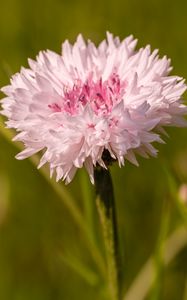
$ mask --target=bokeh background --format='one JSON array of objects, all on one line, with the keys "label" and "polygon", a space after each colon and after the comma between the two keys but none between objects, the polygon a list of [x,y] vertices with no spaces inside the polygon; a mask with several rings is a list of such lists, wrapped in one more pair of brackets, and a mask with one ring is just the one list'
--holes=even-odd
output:
[{"label": "bokeh background", "polygon": [[[95,205],[94,191],[83,169],[79,171],[74,181],[67,187],[62,183],[58,184],[48,179],[48,169],[37,170],[35,165],[38,158],[16,161],[14,157],[22,146],[11,142],[12,132],[4,129],[1,119],[0,140],[0,300],[82,300],[86,299],[95,300],[109,299],[107,295],[105,278],[102,274],[102,265],[104,261],[104,247]],[[180,235],[180,230],[187,230],[187,129],[173,129],[168,129],[169,138],[165,137],[166,145],[158,145],[159,154],[157,159],[139,159],[140,168],[128,164],[120,170],[117,166],[112,166],[111,170],[114,183],[121,255],[121,283],[123,294],[129,295],[128,300],[187,300],[187,247],[185,234]],[[117,0],[113,1],[107,0],[44,0],[0,0],[0,86],[9,84],[9,77],[23,66],[27,66],[27,57],[34,58],[41,49],[49,49],[60,52],[61,44],[67,38],[73,42],[79,32],[97,43],[105,37],[106,29],[123,38],[131,33],[139,40],[138,47],[151,43],[152,49],[159,48],[161,56],[165,54],[172,59],[173,73],[187,78],[187,0],[181,0]],[[152,269],[146,271],[139,284],[132,292],[135,280],[150,256],[153,262]],[[171,243],[166,244],[171,235],[175,235]],[[141,296],[142,290],[147,290],[145,297]],[[172,257],[168,262],[165,256]],[[179,234],[174,233],[179,229]]]}]

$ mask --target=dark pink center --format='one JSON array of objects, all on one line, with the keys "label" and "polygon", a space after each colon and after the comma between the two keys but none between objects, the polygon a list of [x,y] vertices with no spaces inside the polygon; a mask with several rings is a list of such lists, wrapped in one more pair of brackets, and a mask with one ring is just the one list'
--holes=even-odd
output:
[{"label": "dark pink center", "polygon": [[53,103],[47,106],[54,112],[64,111],[69,113],[72,115],[77,115],[80,105],[85,106],[88,102],[91,107],[96,114],[102,114],[104,115],[110,113],[112,109],[116,104],[120,102],[125,93],[125,88],[127,84],[126,81],[121,82],[119,76],[114,72],[109,78],[109,79],[103,82],[101,79],[96,82],[95,83],[91,76],[84,84],[81,80],[77,80],[72,89],[68,88],[64,89],[64,94],[62,98],[62,104],[57,103]]}]

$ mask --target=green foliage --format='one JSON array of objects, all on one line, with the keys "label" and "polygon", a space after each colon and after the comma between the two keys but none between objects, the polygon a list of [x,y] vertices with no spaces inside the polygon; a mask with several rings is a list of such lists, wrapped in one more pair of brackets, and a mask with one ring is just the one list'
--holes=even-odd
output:
[{"label": "green foliage", "polygon": [[[0,131],[0,300],[72,300],[76,299],[107,300],[105,255],[95,203],[94,190],[84,170],[79,171],[74,181],[68,186],[49,179],[47,167],[39,171],[36,169],[37,157],[23,161],[16,161],[14,157],[22,145],[11,142],[11,132],[4,128],[1,120]],[[141,167],[137,168],[127,163],[121,170],[116,164],[111,168],[114,185],[122,262],[121,269],[124,300],[185,300],[187,296],[187,234],[187,202],[179,192],[182,184],[187,184],[187,129],[168,129],[170,138],[165,138],[167,145],[159,145],[159,158],[149,160],[139,159]],[[0,86],[8,84],[10,75],[18,71],[21,65],[27,66],[27,57],[34,58],[41,49],[49,49],[60,52],[61,42],[67,38],[73,41],[79,32],[98,43],[105,35],[106,30],[113,32],[122,38],[131,33],[139,39],[139,46],[150,43],[153,48],[159,48],[161,55],[166,54],[171,58],[175,73],[187,78],[187,49],[186,20],[187,2],[183,0],[176,1],[170,0],[117,1],[51,0],[1,0],[0,35]]]}]

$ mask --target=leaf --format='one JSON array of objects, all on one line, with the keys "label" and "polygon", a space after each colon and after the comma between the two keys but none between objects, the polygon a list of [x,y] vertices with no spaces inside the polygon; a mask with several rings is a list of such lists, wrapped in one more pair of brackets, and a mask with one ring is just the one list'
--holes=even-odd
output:
[{"label": "leaf", "polygon": [[[133,300],[137,299],[139,300],[143,300],[149,291],[151,287],[153,282],[154,270],[154,261],[152,256],[150,259],[148,259],[131,285],[129,289],[123,297],[123,300]],[[165,242],[165,251],[163,257],[164,265],[167,266],[177,255],[183,248],[187,243],[187,233],[186,229],[183,225],[178,228],[169,236]]]},{"label": "leaf", "polygon": [[80,259],[76,258],[72,253],[63,251],[63,253],[59,253],[58,258],[59,256],[60,261],[61,261],[67,266],[84,279],[88,284],[92,286],[96,286],[99,282],[100,279],[99,279],[98,275],[84,264],[82,263]]}]

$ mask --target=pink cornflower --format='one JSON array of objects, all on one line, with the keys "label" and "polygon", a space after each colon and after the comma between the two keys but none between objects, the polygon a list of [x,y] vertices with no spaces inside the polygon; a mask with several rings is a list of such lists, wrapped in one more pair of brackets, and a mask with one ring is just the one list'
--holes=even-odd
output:
[{"label": "pink cornflower", "polygon": [[120,166],[127,160],[137,165],[136,154],[146,157],[150,155],[154,156],[158,153],[151,143],[162,142],[160,135],[163,130],[162,126],[183,126],[185,122],[183,116],[187,111],[181,100],[181,96],[187,88],[183,79],[177,76],[167,76],[171,70],[170,60],[165,57],[161,59],[157,56],[158,50],[150,51],[150,45],[135,51],[136,42],[131,35],[121,42],[118,37],[113,38],[112,34],[107,33],[107,40],[102,41],[97,48],[90,40],[86,43],[80,34],[73,46],[66,40],[62,46],[62,54],[60,55],[48,50],[40,52],[35,61],[28,59],[30,68],[24,68],[12,77],[10,85],[1,89],[8,96],[2,100],[2,114],[8,118],[7,127],[16,129],[18,133],[13,140],[23,142],[26,149],[17,155],[17,159],[24,159],[42,150],[43,154],[39,166],[49,163],[51,174],[56,171],[56,180],[64,179],[68,184],[75,174],[77,169],[85,166],[93,184],[94,180],[94,166],[99,165],[105,168],[107,164],[104,153],[109,155],[112,160],[117,160]]}]

